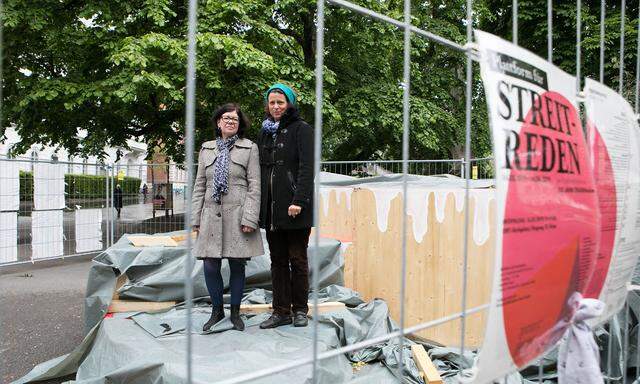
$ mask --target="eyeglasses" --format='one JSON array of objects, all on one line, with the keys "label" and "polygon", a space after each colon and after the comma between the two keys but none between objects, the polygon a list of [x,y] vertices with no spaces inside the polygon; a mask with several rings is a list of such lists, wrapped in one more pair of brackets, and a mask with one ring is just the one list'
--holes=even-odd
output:
[{"label": "eyeglasses", "polygon": [[224,123],[230,123],[235,124],[239,122],[238,118],[232,117],[223,117],[222,119]]}]

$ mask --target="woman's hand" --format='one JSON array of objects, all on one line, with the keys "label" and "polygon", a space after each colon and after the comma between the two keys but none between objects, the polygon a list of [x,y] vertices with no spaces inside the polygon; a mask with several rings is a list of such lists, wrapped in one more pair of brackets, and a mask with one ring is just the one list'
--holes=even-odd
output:
[{"label": "woman's hand", "polygon": [[244,225],[242,225],[241,228],[242,232],[245,233],[251,233],[255,231],[255,229]]},{"label": "woman's hand", "polygon": [[288,215],[294,218],[299,214],[301,213],[302,207],[295,205],[294,206],[293,204],[289,206],[288,211]]}]

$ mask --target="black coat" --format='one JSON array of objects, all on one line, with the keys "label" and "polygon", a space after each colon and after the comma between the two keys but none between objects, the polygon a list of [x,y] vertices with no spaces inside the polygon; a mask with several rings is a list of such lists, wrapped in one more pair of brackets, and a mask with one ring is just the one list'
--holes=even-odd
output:
[{"label": "black coat", "polygon": [[[281,118],[275,142],[272,135],[261,131],[258,142],[260,152],[261,174],[261,196],[260,227],[271,229],[294,229],[309,228],[313,226],[313,210],[314,176],[313,168],[314,156],[314,139],[312,127],[301,119],[296,109],[289,108]],[[294,218],[288,216],[288,207],[293,204],[303,207],[301,213]]]},{"label": "black coat", "polygon": [[118,209],[123,207],[123,196],[122,189],[120,188],[115,188],[113,194],[113,200],[114,208]]}]

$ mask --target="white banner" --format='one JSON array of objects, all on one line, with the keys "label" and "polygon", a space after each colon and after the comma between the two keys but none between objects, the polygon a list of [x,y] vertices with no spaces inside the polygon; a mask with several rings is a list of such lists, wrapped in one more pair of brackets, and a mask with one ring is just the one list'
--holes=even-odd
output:
[{"label": "white banner", "polygon": [[34,170],[33,174],[34,182],[34,209],[37,210],[63,209],[65,207],[64,184],[64,177],[65,169],[64,165],[56,163],[34,163]]},{"label": "white banner", "polygon": [[31,213],[32,223],[32,259],[46,258],[63,255],[63,212],[60,210],[52,211],[34,211]]},{"label": "white banner", "polygon": [[591,79],[586,79],[584,92],[588,132],[601,216],[600,238],[597,267],[586,295],[593,298],[598,298],[606,304],[604,312],[598,320],[603,321],[623,308],[627,293],[627,285],[630,281],[640,253],[640,129],[633,109],[623,97],[613,90]]},{"label": "white banner", "polygon": [[0,159],[0,211],[19,211],[19,205],[20,191],[19,186],[19,171],[18,162],[14,161]]},{"label": "white banner", "polygon": [[76,249],[78,253],[98,250],[102,250],[102,209],[81,209],[75,211],[75,227]]},{"label": "white banner", "polygon": [[543,59],[516,45],[484,32],[476,31],[476,40],[479,46],[481,74],[488,104],[496,165],[497,228],[495,269],[493,294],[484,342],[477,361],[477,383],[486,383],[526,366],[551,347],[562,337],[575,311],[575,307],[595,268],[597,253],[599,219],[596,194],[587,145],[576,108],[576,79]]},{"label": "white banner", "polygon": [[17,212],[0,212],[0,263],[4,263],[17,261],[17,240],[18,236],[17,227],[17,219],[18,215]]}]

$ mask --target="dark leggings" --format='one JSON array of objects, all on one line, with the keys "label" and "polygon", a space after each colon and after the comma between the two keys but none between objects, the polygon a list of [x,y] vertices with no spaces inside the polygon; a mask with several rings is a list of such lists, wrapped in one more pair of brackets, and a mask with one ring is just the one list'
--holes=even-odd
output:
[{"label": "dark leggings", "polygon": [[[213,306],[223,306],[223,281],[221,273],[221,269],[222,259],[218,258],[206,258],[204,261],[204,270],[205,280]],[[245,260],[239,259],[228,259],[230,267],[230,279],[231,305],[240,305],[243,294],[245,279]]]}]

